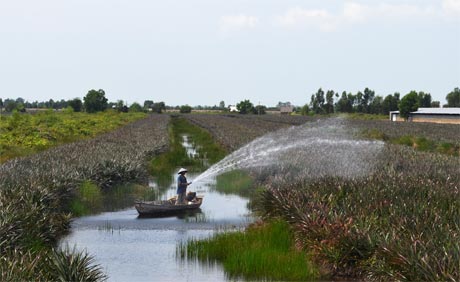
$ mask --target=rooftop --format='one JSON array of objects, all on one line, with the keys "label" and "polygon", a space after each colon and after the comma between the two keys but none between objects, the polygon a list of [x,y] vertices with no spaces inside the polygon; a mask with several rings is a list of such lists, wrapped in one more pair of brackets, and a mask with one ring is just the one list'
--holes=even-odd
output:
[{"label": "rooftop", "polygon": [[417,108],[419,109],[415,112],[411,112],[414,114],[447,114],[460,115],[460,108]]},{"label": "rooftop", "polygon": [[[411,114],[441,114],[456,115],[460,115],[460,108],[449,108],[445,107],[447,108],[418,108],[418,110],[414,112],[411,112]],[[390,111],[390,113],[399,113],[399,111]]]}]

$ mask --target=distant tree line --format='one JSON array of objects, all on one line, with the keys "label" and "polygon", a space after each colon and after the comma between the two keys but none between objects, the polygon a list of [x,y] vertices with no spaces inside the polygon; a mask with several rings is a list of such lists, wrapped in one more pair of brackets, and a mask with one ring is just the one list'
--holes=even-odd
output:
[{"label": "distant tree line", "polygon": [[55,101],[51,98],[49,101],[41,102],[36,101],[32,102],[25,101],[23,98],[0,100],[0,111],[12,112],[14,111],[25,112],[29,109],[53,109],[57,110],[66,109],[70,109],[75,112],[80,112],[85,111],[89,113],[94,113],[111,109],[121,112],[149,112],[162,113],[167,108],[164,102],[154,102],[151,100],[145,100],[143,106],[136,102],[132,104],[128,107],[126,102],[119,100],[116,102],[108,102],[105,91],[102,89],[96,90],[92,89],[87,92],[83,99],[77,98],[66,100],[62,99],[59,101]]},{"label": "distant tree line", "polygon": [[[367,88],[354,94],[345,91],[340,94],[332,90],[324,91],[321,87],[317,92],[311,95],[310,102],[301,107],[294,109],[299,113],[304,115],[312,114],[353,113],[382,114],[386,115],[391,111],[399,110],[402,117],[406,117],[410,112],[415,111],[420,107],[440,107],[440,101],[432,101],[431,93],[412,91],[401,98],[400,93],[390,94],[384,97],[376,94],[373,90]],[[148,112],[161,113],[166,110],[174,109],[182,113],[189,113],[193,110],[210,110],[229,111],[225,106],[225,102],[221,101],[219,105],[209,106],[199,106],[192,107],[188,105],[176,106],[168,106],[163,102],[155,102],[152,100],[145,100],[143,105],[135,102],[128,107],[127,103],[121,100],[114,102],[109,102],[105,96],[105,91],[101,89],[97,90],[91,89],[83,99],[77,98],[69,100],[63,100],[55,101],[52,99],[42,102],[30,102],[26,101],[22,98],[0,100],[0,111],[10,112],[15,111],[24,112],[28,109],[33,108],[49,108],[58,110],[69,108],[76,112],[85,111],[91,113],[112,109],[121,112]],[[262,105],[255,106],[250,100],[247,99],[237,103],[236,107],[239,113],[244,114],[265,114],[268,108]],[[460,89],[458,87],[446,95],[447,104],[442,107],[460,107]],[[290,102],[279,102],[276,109],[287,105],[291,106]],[[269,108],[272,110],[276,108]]]},{"label": "distant tree line", "polygon": [[[432,101],[431,93],[412,91],[401,98],[399,93],[390,94],[385,97],[380,96],[375,94],[373,90],[366,88],[362,92],[360,91],[356,94],[344,92],[340,94],[332,90],[324,91],[320,88],[317,92],[311,95],[310,103],[304,105],[299,111],[302,115],[311,113],[318,114],[345,113],[353,113],[382,114],[387,115],[391,111],[400,111],[403,117],[407,116],[410,112],[415,111],[420,107],[440,107],[440,101]],[[446,95],[447,103],[443,107],[460,107],[460,89],[456,88]]]}]

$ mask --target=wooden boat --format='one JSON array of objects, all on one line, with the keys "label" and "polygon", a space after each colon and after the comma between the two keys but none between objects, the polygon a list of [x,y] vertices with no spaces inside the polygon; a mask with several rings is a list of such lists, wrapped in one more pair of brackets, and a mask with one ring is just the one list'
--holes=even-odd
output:
[{"label": "wooden boat", "polygon": [[190,201],[185,204],[175,205],[176,197],[171,198],[167,200],[155,201],[135,201],[135,207],[138,212],[140,216],[159,216],[163,215],[176,214],[188,211],[192,211],[198,209],[201,205],[203,200],[203,196],[198,196],[192,201]]}]

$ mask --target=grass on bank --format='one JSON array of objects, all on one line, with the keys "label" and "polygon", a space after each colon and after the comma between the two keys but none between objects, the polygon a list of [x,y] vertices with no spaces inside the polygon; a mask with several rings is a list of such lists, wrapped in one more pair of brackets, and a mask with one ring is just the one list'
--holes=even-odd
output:
[{"label": "grass on bank", "polygon": [[[178,167],[186,167],[190,171],[198,170],[200,171],[205,169],[210,165],[220,160],[225,157],[226,153],[224,149],[214,142],[212,136],[206,131],[190,123],[184,119],[176,116],[172,116],[170,123],[169,133],[170,137],[170,147],[169,151],[157,157],[151,161],[149,168],[151,175],[157,177],[159,183],[167,184],[170,183],[172,172]],[[183,136],[187,135],[197,151],[197,155],[193,159],[188,155],[186,149],[182,146]]]},{"label": "grass on bank", "polygon": [[196,259],[206,262],[212,262],[217,261],[222,263],[227,274],[232,278],[259,279],[291,281],[301,281],[317,279],[319,276],[319,271],[315,266],[310,263],[311,260],[305,252],[299,251],[293,248],[294,244],[293,236],[291,232],[288,224],[282,221],[273,221],[273,222],[261,224],[255,224],[249,227],[244,231],[218,233],[212,237],[204,240],[191,240],[185,243],[179,245],[177,251],[181,258]]},{"label": "grass on bank", "polygon": [[57,112],[51,109],[47,111],[33,114],[15,112],[11,115],[7,115],[0,116],[0,163],[13,158],[33,154],[61,144],[72,142],[93,137],[101,133],[108,132],[126,124],[145,117],[145,113],[120,113],[110,110],[93,114],[69,111]]}]

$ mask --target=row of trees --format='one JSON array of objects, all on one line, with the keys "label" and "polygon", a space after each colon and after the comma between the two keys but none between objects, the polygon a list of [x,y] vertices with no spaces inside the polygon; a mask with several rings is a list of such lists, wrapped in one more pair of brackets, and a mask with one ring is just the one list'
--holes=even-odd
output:
[{"label": "row of trees", "polygon": [[78,112],[85,111],[89,113],[93,113],[103,111],[107,109],[114,109],[124,113],[129,111],[134,112],[148,111],[160,113],[166,109],[166,106],[164,102],[154,102],[151,100],[144,101],[144,105],[142,106],[138,103],[133,103],[128,107],[124,101],[120,100],[116,102],[108,102],[105,91],[102,89],[97,90],[91,89],[83,99],[77,98],[70,100],[65,100],[55,101],[51,99],[46,102],[30,102],[26,101],[22,98],[0,100],[0,111],[3,109],[8,112],[16,111],[25,112],[27,108],[49,108],[58,110],[59,109],[72,108],[73,111]]},{"label": "row of trees", "polygon": [[[440,101],[433,101],[430,93],[412,91],[401,98],[399,93],[390,94],[384,97],[375,94],[373,90],[365,88],[363,92],[353,93],[342,92],[341,95],[333,90],[323,91],[321,87],[316,93],[311,96],[310,103],[306,104],[302,107],[295,110],[304,115],[312,113],[316,114],[349,113],[387,114],[391,111],[400,110],[401,116],[407,117],[408,113],[415,111],[420,107],[440,107]],[[24,111],[28,108],[48,108],[61,109],[70,107],[76,112],[85,111],[91,113],[102,111],[109,108],[124,112],[133,111],[138,112],[143,111],[160,113],[167,109],[174,109],[178,110],[182,113],[190,113],[192,109],[203,110],[217,110],[226,111],[225,102],[221,101],[218,106],[198,106],[193,108],[187,105],[182,106],[170,107],[166,106],[164,102],[154,102],[151,100],[146,100],[142,106],[138,103],[133,103],[128,107],[126,103],[121,100],[114,102],[109,102],[105,95],[105,91],[101,89],[97,90],[91,89],[82,100],[78,98],[66,101],[65,100],[55,101],[51,99],[46,102],[28,102],[21,98],[13,99],[0,100],[0,112],[3,108],[9,112],[15,110]],[[242,114],[265,114],[268,107],[261,105],[255,106],[248,100],[243,100],[236,105],[238,112]],[[447,103],[443,107],[460,107],[460,88],[456,88],[446,95]],[[280,102],[277,107],[288,104]]]},{"label": "row of trees", "polygon": [[[431,94],[423,92],[412,91],[400,99],[400,93],[389,94],[385,97],[375,95],[374,91],[366,87],[363,92],[360,91],[355,94],[344,92],[340,95],[332,90],[324,91],[320,88],[316,93],[311,96],[311,100],[309,104],[304,105],[301,109],[301,114],[307,114],[311,112],[318,114],[328,114],[336,112],[343,113],[357,113],[380,114],[387,114],[391,111],[400,110],[403,116],[412,111],[416,111],[420,107],[440,107],[440,101],[432,101]],[[446,96],[447,104],[443,107],[460,107],[460,89],[456,88]]]},{"label": "row of trees", "polygon": [[[381,114],[386,115],[391,111],[395,111],[399,110],[402,117],[407,117],[409,113],[415,111],[420,107],[440,107],[440,101],[433,101],[430,93],[412,91],[401,98],[400,93],[390,94],[384,97],[375,94],[375,91],[368,88],[355,94],[351,93],[343,92],[339,95],[339,93],[332,90],[324,91],[321,87],[317,92],[311,95],[310,103],[305,104],[304,106],[295,108],[296,112],[304,115],[311,114],[353,113]],[[238,112],[242,114],[264,114],[267,108],[264,106],[255,106],[248,100],[244,100],[236,105]],[[460,88],[456,88],[446,95],[447,103],[442,107],[460,107]],[[278,102],[278,109],[285,105],[291,103],[286,103]]]}]

